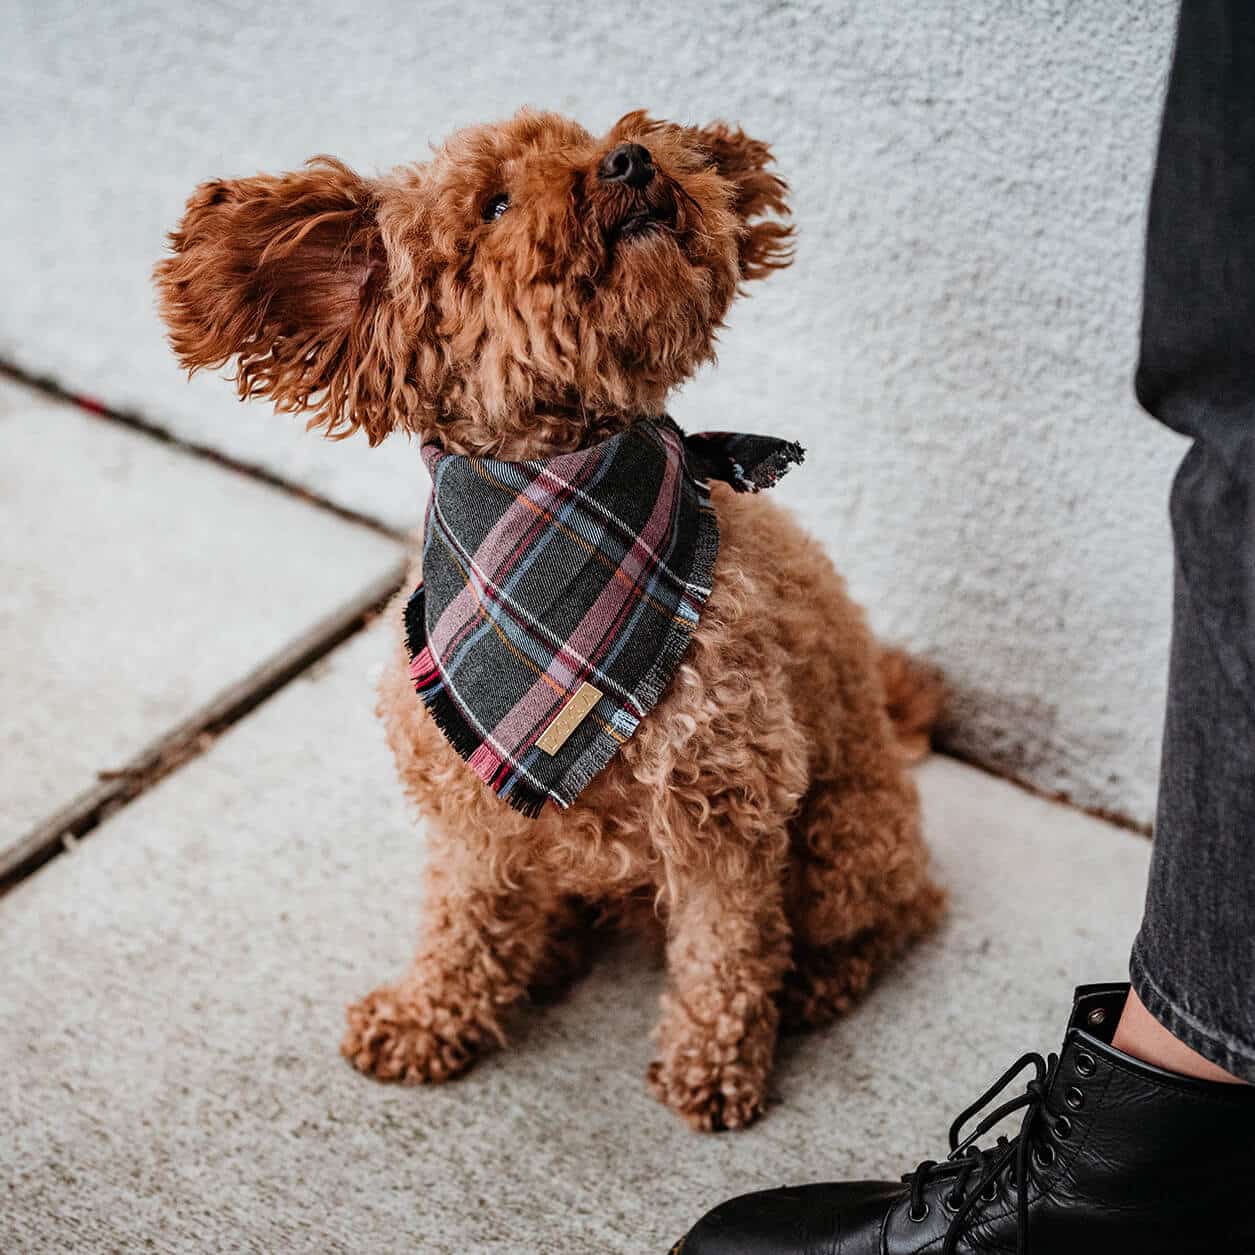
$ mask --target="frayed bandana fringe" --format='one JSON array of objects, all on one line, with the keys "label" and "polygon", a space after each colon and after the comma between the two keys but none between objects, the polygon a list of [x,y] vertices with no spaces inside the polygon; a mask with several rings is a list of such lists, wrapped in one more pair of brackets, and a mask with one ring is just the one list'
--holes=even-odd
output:
[{"label": "frayed bandana fringe", "polygon": [[593,447],[548,458],[514,463],[449,454],[431,444],[422,453],[433,480],[424,541],[424,579],[405,607],[405,630],[414,687],[450,744],[487,786],[517,810],[535,818],[547,800],[566,808],[620,749],[664,693],[687,649],[712,586],[720,536],[706,481],[718,478],[742,493],[769,487],[804,456],[799,444],[744,433],[701,433],[686,438],[671,419],[645,420]]}]

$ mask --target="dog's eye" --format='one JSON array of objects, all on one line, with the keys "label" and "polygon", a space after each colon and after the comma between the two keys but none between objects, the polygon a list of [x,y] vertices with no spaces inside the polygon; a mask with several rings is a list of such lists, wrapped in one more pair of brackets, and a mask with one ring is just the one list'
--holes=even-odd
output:
[{"label": "dog's eye", "polygon": [[500,218],[509,207],[510,199],[507,194],[499,194],[488,201],[483,210],[483,218],[485,222],[491,222]]}]

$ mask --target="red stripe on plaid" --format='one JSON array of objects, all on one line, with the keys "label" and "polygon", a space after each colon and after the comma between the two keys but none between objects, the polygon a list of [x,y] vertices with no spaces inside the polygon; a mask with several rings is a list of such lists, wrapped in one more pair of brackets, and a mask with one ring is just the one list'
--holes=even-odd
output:
[{"label": "red stripe on plaid", "polygon": [[439,679],[439,671],[429,646],[424,648],[412,659],[409,670],[410,677],[418,686],[427,687]]},{"label": "red stripe on plaid", "polygon": [[486,744],[481,744],[467,761],[472,770],[483,780],[487,783],[491,783],[494,775],[502,765],[502,759]]}]

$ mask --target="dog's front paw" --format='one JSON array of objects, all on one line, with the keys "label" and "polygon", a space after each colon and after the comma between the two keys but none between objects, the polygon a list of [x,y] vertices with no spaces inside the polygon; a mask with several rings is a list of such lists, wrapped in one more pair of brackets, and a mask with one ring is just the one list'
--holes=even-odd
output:
[{"label": "dog's front paw", "polygon": [[647,1078],[649,1087],[658,1100],[681,1116],[697,1131],[708,1132],[741,1129],[753,1123],[763,1112],[764,1096],[762,1080],[733,1065],[727,1066],[693,1061],[687,1062],[656,1060],[649,1067]]},{"label": "dog's front paw", "polygon": [[767,1007],[762,1014],[736,1023],[726,1016],[714,1027],[693,1022],[665,1023],[659,1031],[660,1057],[651,1064],[646,1078],[654,1095],[698,1131],[740,1130],[754,1122],[763,1112],[775,1038],[775,1009]]},{"label": "dog's front paw", "polygon": [[347,1029],[341,1044],[341,1053],[360,1071],[382,1080],[413,1084],[447,1081],[466,1071],[475,1060],[483,1035],[468,1023],[419,994],[405,989],[384,987],[373,992],[347,1008]]}]

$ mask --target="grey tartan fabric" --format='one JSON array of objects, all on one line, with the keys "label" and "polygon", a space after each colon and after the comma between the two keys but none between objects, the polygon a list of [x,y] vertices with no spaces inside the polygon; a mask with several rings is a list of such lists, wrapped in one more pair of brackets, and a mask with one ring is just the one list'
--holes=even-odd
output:
[{"label": "grey tartan fabric", "polygon": [[[738,433],[703,433],[687,438],[670,418],[644,420],[590,448],[539,460],[511,462],[449,454],[432,444],[422,454],[433,480],[423,551],[423,582],[407,602],[405,621],[414,686],[447,738],[484,782],[514,808],[534,816],[548,799],[565,808],[607,763],[661,698],[691,639],[711,589],[719,539],[706,481],[721,478],[739,492],[768,487],[804,455],[800,446],[779,439]],[[561,715],[566,738],[554,749],[551,726]]]}]

